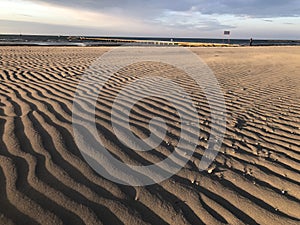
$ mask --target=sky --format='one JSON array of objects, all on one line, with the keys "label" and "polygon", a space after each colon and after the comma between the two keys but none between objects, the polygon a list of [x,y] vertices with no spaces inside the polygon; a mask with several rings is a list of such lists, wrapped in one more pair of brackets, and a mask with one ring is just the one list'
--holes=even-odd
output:
[{"label": "sky", "polygon": [[140,36],[163,37],[221,38],[223,38],[224,30],[230,30],[232,38],[283,39],[300,39],[300,0],[183,0],[179,1],[161,0],[44,0],[0,0],[0,34],[38,34],[94,36]]}]

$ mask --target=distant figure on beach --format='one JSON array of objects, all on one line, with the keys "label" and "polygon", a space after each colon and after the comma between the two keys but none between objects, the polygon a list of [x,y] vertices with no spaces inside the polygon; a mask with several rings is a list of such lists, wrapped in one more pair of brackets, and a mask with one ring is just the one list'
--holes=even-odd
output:
[{"label": "distant figure on beach", "polygon": [[251,47],[253,44],[253,40],[254,39],[250,38],[250,43],[249,43]]}]

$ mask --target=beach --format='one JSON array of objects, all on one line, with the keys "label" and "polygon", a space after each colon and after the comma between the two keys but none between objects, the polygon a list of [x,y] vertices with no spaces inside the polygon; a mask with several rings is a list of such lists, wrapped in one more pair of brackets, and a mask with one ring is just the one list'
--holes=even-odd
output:
[{"label": "beach", "polygon": [[162,76],[167,73],[189,93],[192,100],[196,103],[199,116],[200,134],[195,152],[184,168],[170,178],[160,183],[143,187],[132,187],[114,183],[95,172],[84,159],[74,140],[74,133],[72,125],[72,111],[74,94],[82,76],[92,63],[105,53],[110,51],[111,47],[56,47],[0,46],[0,224],[133,224],[261,224],[300,224],[300,64],[300,47],[296,46],[190,48],[190,50],[202,59],[209,67],[218,81],[224,95],[226,106],[226,132],[219,154],[207,171],[199,171],[197,166],[207,145],[209,136],[210,118],[209,106],[203,92],[180,71],[166,65],[154,62],[141,63],[120,71],[120,75],[111,78],[99,100],[102,104],[98,104],[96,109],[98,134],[105,143],[107,150],[124,162],[135,164],[142,162],[153,163],[163,159],[168,155],[168,146],[175,143],[180,133],[175,110],[169,103],[158,98],[154,101],[148,98],[135,107],[132,113],[132,128],[137,136],[144,137],[148,135],[149,129],[148,122],[153,115],[162,116],[173,129],[167,140],[153,152],[145,152],[133,153],[124,149],[114,136],[110,121],[110,108],[116,95],[122,86],[136,80],[140,72],[149,76]]}]

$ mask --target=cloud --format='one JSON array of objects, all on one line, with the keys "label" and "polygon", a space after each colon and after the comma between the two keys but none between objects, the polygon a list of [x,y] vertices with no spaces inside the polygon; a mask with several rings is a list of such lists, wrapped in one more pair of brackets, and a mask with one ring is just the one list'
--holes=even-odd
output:
[{"label": "cloud", "polygon": [[222,23],[215,18],[216,17],[204,15],[198,12],[187,12],[169,11],[165,11],[160,17],[155,20],[158,23],[164,26],[169,27],[173,27],[185,29],[190,29],[197,30],[200,32],[198,33],[205,31],[213,31],[223,29],[230,29],[235,28],[235,26],[227,25],[222,24]]},{"label": "cloud", "polygon": [[145,18],[156,17],[165,11],[176,11],[180,12],[189,10],[196,11],[202,14],[217,14],[221,15],[228,14],[226,15],[248,16],[257,18],[274,17],[291,17],[300,15],[300,5],[299,0],[224,0],[213,0],[209,1],[205,0],[188,0],[180,1],[158,0],[80,0],[48,0],[44,1],[38,0],[33,0],[39,2],[64,5],[74,7],[83,8],[101,11],[104,10],[117,10],[119,13],[128,15],[141,16]]},{"label": "cloud", "polygon": [[104,12],[97,12],[90,10],[82,10],[78,8],[55,5],[56,4],[39,4],[36,2],[20,0],[18,1],[3,0],[2,4],[3,8],[0,8],[0,20],[25,22],[32,23],[54,25],[70,27],[84,27],[93,30],[102,30],[107,32],[111,30],[119,30],[120,32],[130,30],[140,30],[146,28],[150,25],[144,23],[140,20],[112,13]]},{"label": "cloud", "polygon": [[286,1],[278,0],[249,0],[245,1],[241,0],[219,0],[205,1],[201,0],[200,2],[193,7],[193,9],[199,11],[204,14],[226,14],[238,16],[248,16],[254,18],[279,17],[291,17],[300,15],[300,4],[298,0],[284,0]]},{"label": "cloud", "polygon": [[16,34],[45,34],[45,35],[49,34],[60,35],[64,34],[69,35],[78,35],[84,33],[91,34],[98,31],[96,30],[98,29],[72,26],[60,25],[43,23],[31,22],[18,21],[6,20],[0,20],[0,29],[6,33],[11,34],[15,33]]},{"label": "cloud", "polygon": [[[14,21],[14,20],[0,20],[0,30],[5,31],[5,33],[12,34],[14,33],[19,34],[19,33],[24,34],[42,34],[49,35],[47,34],[60,35],[74,35],[79,36],[83,35],[100,36],[136,36],[140,35],[141,31],[141,26],[137,24],[133,27],[123,26],[118,27],[118,30],[114,27],[104,27],[98,26],[100,27],[92,26],[69,25],[63,24],[62,25],[56,24],[51,24],[43,22]],[[148,27],[148,31],[152,29]]]},{"label": "cloud", "polygon": [[[269,35],[275,37],[279,37],[282,33],[287,39],[289,36],[300,37],[300,32],[297,28],[300,24],[300,4],[299,0],[213,0],[184,0],[180,1],[158,0],[41,0],[2,0],[2,7],[5,2],[9,5],[14,4],[18,6],[0,8],[0,20],[20,21],[14,26],[23,28],[21,22],[41,23],[42,23],[54,32],[55,28],[50,24],[56,25],[59,33],[65,25],[65,33],[69,32],[73,34],[76,32],[75,27],[79,30],[81,34],[102,35],[121,35],[125,36],[130,35],[138,36],[197,37],[215,37],[222,38],[223,30],[232,30],[232,37],[239,38],[253,36],[257,34],[263,37]],[[34,33],[41,33],[38,25]],[[26,28],[33,30],[27,23]]]}]

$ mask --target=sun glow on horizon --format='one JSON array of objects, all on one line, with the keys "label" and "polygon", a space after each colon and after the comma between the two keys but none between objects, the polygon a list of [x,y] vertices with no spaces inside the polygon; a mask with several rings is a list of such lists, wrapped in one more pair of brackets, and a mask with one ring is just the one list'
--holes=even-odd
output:
[{"label": "sun glow on horizon", "polygon": [[8,0],[1,0],[0,16],[0,20],[20,21],[25,22],[32,22],[49,24],[60,25],[76,26],[95,27],[93,28],[102,27],[114,27],[127,25],[136,21],[129,21],[117,16],[111,15],[106,14],[101,12],[96,12],[71,8],[65,7],[44,3],[41,4],[34,2],[23,0],[16,0],[12,1]]}]

